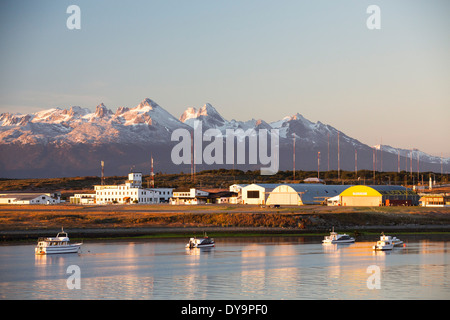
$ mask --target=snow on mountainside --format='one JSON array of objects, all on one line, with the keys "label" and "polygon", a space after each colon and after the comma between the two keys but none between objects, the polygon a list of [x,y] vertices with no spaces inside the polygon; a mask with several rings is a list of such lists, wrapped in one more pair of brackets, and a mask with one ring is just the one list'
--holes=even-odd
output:
[{"label": "snow on mountainside", "polygon": [[[381,145],[379,144],[372,147],[376,149],[381,151],[390,153],[397,156],[400,154],[401,157],[406,157],[416,162],[419,157],[419,162],[421,161],[437,163],[441,163],[441,157],[430,155],[426,153],[415,148],[411,150],[407,149],[397,148],[387,145]],[[443,163],[450,164],[450,158],[442,158]]]},{"label": "snow on mountainside", "polygon": [[240,129],[245,131],[251,129],[265,129],[270,130],[274,128],[265,121],[260,119],[256,120],[254,119],[246,121],[241,121],[233,120],[229,121],[223,118],[215,108],[210,104],[208,103],[198,110],[192,107],[187,108],[184,113],[180,117],[180,121],[188,125],[193,128],[195,121],[201,121],[203,130],[211,128],[219,129],[224,135],[227,129],[233,130]]},{"label": "snow on mountainside", "polygon": [[[227,129],[236,130],[278,129],[280,140],[280,170],[292,170],[293,138],[296,143],[296,165],[298,169],[309,170],[317,170],[317,155],[321,153],[321,170],[335,170],[339,167],[343,170],[353,170],[355,163],[355,153],[358,153],[358,169],[373,169],[373,148],[326,124],[310,121],[298,113],[270,123],[260,119],[252,119],[247,121],[225,120],[209,102],[199,109],[188,107],[178,120],[152,100],[147,98],[134,107],[121,106],[114,112],[102,103],[97,106],[94,112],[86,108],[74,106],[67,109],[53,108],[26,115],[6,113],[0,115],[0,177],[43,176],[67,176],[97,174],[99,160],[109,159],[111,167],[128,171],[131,166],[147,163],[151,151],[159,168],[167,172],[190,171],[189,165],[185,168],[178,167],[171,162],[171,151],[176,142],[171,141],[172,132],[176,129],[183,128],[191,131],[196,120],[201,121],[203,131],[214,128],[225,134]],[[383,170],[397,170],[397,164],[401,163],[401,170],[405,169],[405,163],[410,163],[411,151],[382,145],[381,149],[383,162]],[[421,170],[433,170],[439,173],[442,160],[414,149],[413,156],[414,163],[419,155]],[[442,162],[446,172],[450,163],[450,158],[443,158]],[[374,148],[380,154],[380,146]],[[255,169],[254,166],[241,169]],[[401,160],[397,162],[399,151]],[[382,168],[378,162],[377,170]]]},{"label": "snow on mountainside", "polygon": [[170,136],[171,132],[176,128],[183,127],[182,123],[153,101],[147,98],[134,108],[119,107],[115,114],[102,103],[96,107],[95,113],[86,108],[74,107],[67,109],[54,108],[27,115],[5,113],[0,115],[0,144],[18,143],[23,144],[30,144],[58,142],[73,143],[106,143],[111,142],[134,143],[141,142],[145,143],[149,141],[164,143]]},{"label": "snow on mountainside", "polygon": [[211,104],[207,103],[197,111],[195,108],[190,107],[180,116],[180,121],[192,127],[193,127],[196,120],[202,121],[203,127],[204,129],[215,128],[221,129],[227,122],[217,111]]}]

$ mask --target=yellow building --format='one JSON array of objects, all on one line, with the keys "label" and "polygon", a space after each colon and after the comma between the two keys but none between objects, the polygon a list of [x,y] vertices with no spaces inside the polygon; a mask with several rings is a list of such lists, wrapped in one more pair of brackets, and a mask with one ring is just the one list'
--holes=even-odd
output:
[{"label": "yellow building", "polygon": [[382,195],[376,190],[370,187],[361,185],[359,186],[353,186],[343,191],[340,195],[340,202],[342,206],[382,206]]},{"label": "yellow building", "polygon": [[396,205],[418,205],[419,196],[413,191],[404,187],[387,185],[381,186],[375,186],[357,185],[346,189],[339,195],[340,199],[340,204],[343,206],[380,206],[389,205],[387,206]]}]

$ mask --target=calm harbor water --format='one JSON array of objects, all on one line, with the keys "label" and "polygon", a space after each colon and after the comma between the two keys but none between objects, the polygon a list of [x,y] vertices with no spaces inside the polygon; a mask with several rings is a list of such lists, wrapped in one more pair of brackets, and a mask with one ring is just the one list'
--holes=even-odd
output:
[{"label": "calm harbor water", "polygon": [[0,299],[180,299],[199,300],[222,299],[228,300],[241,299],[252,300],[267,299],[450,299],[450,236],[399,237],[405,241],[405,247],[388,252],[374,252],[371,247],[378,238],[374,236],[367,240],[347,245],[321,245],[321,238],[283,237],[268,237],[216,239],[216,247],[190,250],[184,248],[185,240],[93,241],[85,241],[80,254],[72,254],[41,256],[34,256],[34,245],[0,245]]}]

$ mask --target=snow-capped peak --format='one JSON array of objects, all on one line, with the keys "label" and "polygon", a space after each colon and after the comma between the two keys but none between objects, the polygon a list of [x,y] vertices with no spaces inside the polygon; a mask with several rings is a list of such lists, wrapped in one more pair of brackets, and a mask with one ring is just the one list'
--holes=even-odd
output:
[{"label": "snow-capped peak", "polygon": [[148,98],[145,98],[137,107],[137,108],[142,109],[147,109],[152,110],[153,108],[157,108],[160,106],[157,103],[152,100]]},{"label": "snow-capped peak", "polygon": [[193,107],[188,107],[183,113],[180,117],[179,120],[182,122],[184,122],[189,119],[196,118],[197,116],[197,110]]},{"label": "snow-capped peak", "polygon": [[106,118],[113,115],[113,112],[109,109],[102,103],[96,107],[96,110],[92,119],[97,118]]},{"label": "snow-capped peak", "polygon": [[198,110],[192,107],[187,108],[187,110],[180,116],[180,121],[192,127],[195,120],[199,120],[203,122],[204,127],[215,128],[221,129],[222,127],[227,126],[228,123],[210,103],[206,103],[205,105]]}]

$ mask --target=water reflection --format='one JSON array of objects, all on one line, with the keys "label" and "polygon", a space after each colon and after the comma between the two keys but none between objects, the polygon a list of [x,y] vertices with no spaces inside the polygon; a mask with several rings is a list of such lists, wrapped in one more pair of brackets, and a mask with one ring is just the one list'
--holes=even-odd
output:
[{"label": "water reflection", "polygon": [[[322,245],[321,239],[312,240],[298,237],[286,238],[266,238],[216,239],[216,247],[185,249],[185,241],[177,240],[162,241],[106,242],[85,243],[82,254],[34,256],[34,246],[0,246],[0,298],[5,299],[250,299],[450,299],[450,267],[448,241],[432,241],[428,239],[408,240],[405,247],[383,252],[372,250],[374,241],[361,241],[350,244],[336,244]],[[67,289],[66,281],[69,275],[66,268],[71,265],[78,265],[81,271],[81,290]],[[375,264],[381,271],[381,290],[372,290],[367,287],[367,267]]]}]

